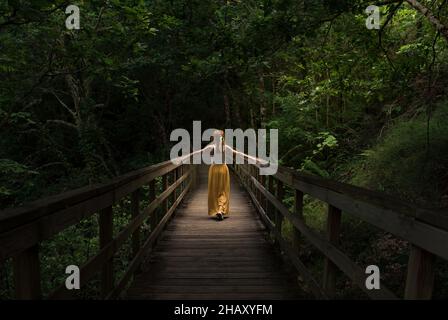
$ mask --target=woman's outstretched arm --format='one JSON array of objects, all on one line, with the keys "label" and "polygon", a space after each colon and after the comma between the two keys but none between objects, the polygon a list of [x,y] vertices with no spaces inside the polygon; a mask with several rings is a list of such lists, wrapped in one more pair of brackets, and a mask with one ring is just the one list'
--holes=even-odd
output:
[{"label": "woman's outstretched arm", "polygon": [[214,148],[214,144],[212,142],[205,147],[201,149],[188,154],[184,156],[179,157],[172,160],[173,163],[182,163],[186,159],[190,157],[195,155],[196,154],[201,153],[208,149],[213,148]]},{"label": "woman's outstretched arm", "polygon": [[256,163],[261,165],[264,166],[269,164],[269,162],[263,159],[251,156],[242,152],[236,150],[226,144],[225,143],[225,148],[229,150],[233,153],[243,156],[245,158],[255,161]]}]

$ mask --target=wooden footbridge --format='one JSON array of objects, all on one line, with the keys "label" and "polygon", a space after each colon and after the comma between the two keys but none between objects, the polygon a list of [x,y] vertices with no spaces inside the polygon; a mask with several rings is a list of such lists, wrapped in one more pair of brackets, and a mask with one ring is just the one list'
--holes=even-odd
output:
[{"label": "wooden footbridge", "polygon": [[[438,212],[422,209],[382,194],[353,186],[298,173],[282,166],[274,176],[260,176],[256,165],[232,165],[231,217],[220,222],[207,218],[207,167],[165,162],[121,176],[108,183],[80,189],[35,202],[23,207],[0,212],[0,263],[12,258],[15,291],[17,299],[64,299],[76,297],[75,290],[67,290],[63,283],[50,294],[43,297],[41,287],[41,269],[39,245],[94,214],[98,214],[99,236],[99,251],[81,266],[81,288],[99,277],[101,285],[101,296],[106,299],[294,299],[314,297],[321,299],[333,298],[337,290],[337,276],[343,274],[373,299],[393,299],[397,298],[382,282],[380,290],[367,290],[365,266],[357,265],[342,249],[339,242],[342,213],[368,223],[410,243],[410,249],[404,299],[430,299],[433,289],[436,259],[448,259],[448,216]],[[307,225],[302,213],[304,193],[325,202],[328,206],[326,234],[321,234]],[[299,258],[300,241],[306,241],[316,247],[325,259],[321,279],[317,279]],[[131,201],[131,217],[126,227],[114,232],[114,206],[124,199]],[[131,239],[132,253],[125,272],[117,276],[115,263],[118,252]],[[287,219],[293,227],[293,241],[285,239],[282,227]],[[293,209],[283,202],[286,193],[294,195]]]}]

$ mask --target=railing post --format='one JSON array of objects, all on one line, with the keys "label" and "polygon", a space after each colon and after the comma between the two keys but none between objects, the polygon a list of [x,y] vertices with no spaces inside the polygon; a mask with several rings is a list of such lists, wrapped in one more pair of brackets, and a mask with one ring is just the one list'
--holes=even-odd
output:
[{"label": "railing post", "polygon": [[[195,175],[196,175],[195,171],[196,169],[194,165],[193,164],[189,164],[187,167],[188,172],[189,170],[189,175],[190,175],[188,179],[190,182],[190,189],[195,188],[196,183],[195,180]],[[185,182],[185,188],[187,185],[187,179]]]},{"label": "railing post", "polygon": [[[148,198],[149,203],[151,203],[155,200],[156,196],[156,183],[155,179],[154,179],[150,181],[149,186],[149,200]],[[156,210],[151,213],[150,222],[151,228],[151,232],[153,231],[157,224],[158,223],[157,218],[157,212],[158,208],[156,208]]]},{"label": "railing post", "polygon": [[[179,168],[179,176],[180,178],[183,177],[184,173],[184,165],[182,164]],[[184,191],[185,181],[185,179],[180,185],[180,194]]]},{"label": "railing post", "polygon": [[[273,217],[275,217],[274,206],[270,203],[272,202],[268,201],[267,208],[267,214],[269,218],[269,219],[273,220]],[[274,178],[271,174],[268,178],[268,191],[273,195],[275,195],[274,188]]]},{"label": "railing post", "polygon": [[[303,213],[303,200],[304,196],[303,192],[299,190],[295,190],[294,202],[295,206],[294,205],[295,210],[295,214],[302,220],[304,220]],[[299,252],[300,238],[300,232],[294,226],[293,231],[293,247],[297,254]]]},{"label": "railing post", "polygon": [[[327,229],[327,238],[330,242],[334,244],[338,244],[339,238],[340,229],[341,221],[341,210],[331,205],[328,206]],[[337,266],[329,259],[325,257],[325,262],[323,280],[323,287],[325,291],[329,297],[334,297],[336,293],[336,280]]]},{"label": "railing post", "polygon": [[[276,231],[279,237],[281,237],[282,225],[283,220],[283,216],[279,210],[276,210],[275,213],[275,225]],[[284,195],[284,186],[282,181],[278,180],[277,181],[277,199],[281,202],[283,201]]]},{"label": "railing post", "polygon": [[[113,210],[112,205],[100,211],[99,219],[99,232],[100,248],[102,249],[112,241],[113,237]],[[108,293],[112,290],[114,285],[113,262],[113,257],[105,262],[102,268],[101,279],[101,293],[103,297],[106,297]]]},{"label": "railing post", "polygon": [[[256,198],[260,206],[262,206],[261,199],[261,192],[254,184]],[[259,172],[258,168],[254,165],[254,176],[257,182],[260,182],[261,180],[259,173]]]},{"label": "railing post", "polygon": [[411,249],[409,258],[405,294],[405,299],[431,299],[432,295],[434,280],[434,268],[435,256],[431,253],[411,244]]},{"label": "railing post", "polygon": [[[169,206],[169,197],[167,197],[163,203],[162,209],[163,207],[162,217],[158,217],[158,221],[160,221],[164,215],[168,212]],[[163,175],[162,180],[162,192],[168,189],[169,185],[168,176],[170,173],[166,173],[168,174]]]},{"label": "railing post", "polygon": [[38,245],[34,245],[34,246],[25,250],[13,258],[13,268],[16,299],[25,300],[36,300],[41,299],[41,289],[40,266]]},{"label": "railing post", "polygon": [[[132,193],[131,198],[131,214],[132,218],[139,216],[140,212],[140,189],[137,189]],[[140,248],[140,227],[139,227],[133,232],[132,237],[132,244],[133,256],[134,258],[137,254]]]},{"label": "railing post", "polygon": [[[262,194],[264,193],[260,192],[260,204],[263,209],[264,209],[266,214],[267,214],[266,209],[267,211],[267,204],[266,206],[267,198]],[[265,188],[266,182],[266,176],[264,175],[260,175],[260,181],[261,185]]]},{"label": "railing post", "polygon": [[[179,169],[180,169],[179,167],[175,169],[173,173],[174,177],[173,178],[173,184],[175,184],[179,178],[180,177],[179,172],[180,172]],[[179,193],[179,191],[178,193],[179,187],[177,187],[173,192],[174,196],[173,199],[173,204],[176,201]]]}]

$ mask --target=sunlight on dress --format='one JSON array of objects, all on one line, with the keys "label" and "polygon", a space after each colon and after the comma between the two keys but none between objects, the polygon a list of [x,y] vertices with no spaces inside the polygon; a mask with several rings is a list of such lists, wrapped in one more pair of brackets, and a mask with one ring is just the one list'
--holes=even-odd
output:
[{"label": "sunlight on dress", "polygon": [[208,180],[208,216],[215,216],[219,212],[223,213],[227,217],[229,214],[230,188],[230,183],[229,170],[226,164],[212,164],[209,169]]}]

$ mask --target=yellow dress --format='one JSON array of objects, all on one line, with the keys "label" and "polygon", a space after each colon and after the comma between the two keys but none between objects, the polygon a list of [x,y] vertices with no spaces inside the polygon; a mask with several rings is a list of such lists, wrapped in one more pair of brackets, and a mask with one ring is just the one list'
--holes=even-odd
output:
[{"label": "yellow dress", "polygon": [[209,169],[208,178],[208,212],[209,216],[215,216],[219,212],[223,213],[226,217],[229,213],[230,187],[230,183],[229,170],[226,164],[212,164]]}]

